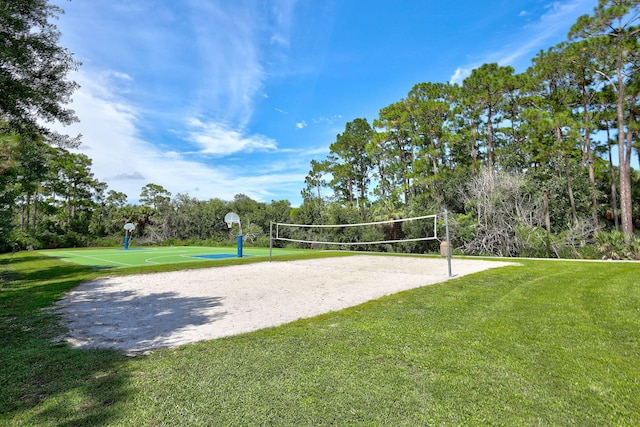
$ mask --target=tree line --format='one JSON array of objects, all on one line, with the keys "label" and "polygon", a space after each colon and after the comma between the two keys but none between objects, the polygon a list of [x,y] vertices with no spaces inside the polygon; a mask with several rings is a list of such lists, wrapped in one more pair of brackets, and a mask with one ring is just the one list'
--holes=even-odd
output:
[{"label": "tree line", "polygon": [[[491,63],[474,69],[461,84],[423,82],[415,85],[403,99],[381,109],[373,121],[361,117],[346,123],[344,132],[337,135],[326,158],[312,161],[302,189],[303,203],[294,209],[288,201],[257,202],[240,193],[231,200],[197,200],[186,194],[173,195],[153,182],[142,187],[137,205],[127,203],[128,195],[111,190],[93,176],[89,157],[69,151],[79,145],[81,138],[58,135],[41,124],[47,122],[72,123],[78,119],[66,105],[77,86],[67,75],[80,65],[69,51],[58,45],[59,33],[51,21],[62,10],[44,0],[25,0],[20,2],[0,1],[0,34],[5,45],[0,54],[0,250],[119,244],[125,222],[136,224],[135,239],[138,243],[196,244],[233,242],[233,236],[222,219],[228,211],[236,211],[242,218],[246,242],[266,245],[270,221],[310,224],[338,224],[389,220],[449,211],[454,248],[465,253],[505,255],[640,258],[640,244],[633,231],[640,226],[640,174],[631,168],[632,154],[640,158],[638,136],[638,25],[640,0],[600,0],[592,14],[581,17],[572,28],[567,41],[539,53],[525,72],[517,75],[512,67]],[[371,237],[355,229],[316,232],[316,239],[364,241]],[[418,252],[437,250],[435,242],[373,246],[375,250]],[[410,238],[425,231],[408,225],[400,234]]]},{"label": "tree line", "polygon": [[358,206],[362,218],[375,218],[385,211],[389,217],[449,209],[458,223],[458,247],[472,253],[511,255],[530,253],[557,255],[561,252],[552,241],[559,241],[576,246],[594,244],[599,230],[620,230],[623,239],[632,242],[634,230],[640,227],[640,176],[631,166],[633,152],[640,159],[638,136],[639,123],[638,40],[639,1],[601,1],[590,16],[582,16],[571,29],[568,40],[539,53],[525,72],[517,75],[512,67],[490,63],[473,70],[461,84],[417,83],[402,100],[380,109],[378,117],[370,123],[362,117],[348,123],[332,144],[327,158],[311,162],[304,192],[305,203],[322,200]]}]

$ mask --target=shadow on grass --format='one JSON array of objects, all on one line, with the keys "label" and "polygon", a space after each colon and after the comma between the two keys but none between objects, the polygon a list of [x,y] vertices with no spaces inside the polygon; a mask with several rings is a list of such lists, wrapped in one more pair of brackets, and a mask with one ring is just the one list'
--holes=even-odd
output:
[{"label": "shadow on grass", "polygon": [[125,368],[125,356],[106,351],[73,351],[67,344],[54,341],[65,331],[59,325],[59,317],[51,310],[52,304],[64,294],[87,278],[87,269],[79,266],[62,264],[54,259],[31,253],[14,256],[1,256],[0,267],[4,272],[0,289],[0,388],[0,424],[15,425],[99,425],[110,424],[118,414],[113,411],[113,404],[127,398],[127,386],[129,374]]},{"label": "shadow on grass", "polygon": [[2,310],[0,318],[16,310],[26,312],[46,307],[82,281],[92,277],[89,270],[84,267],[74,265],[56,264],[37,262],[29,269],[26,264],[19,266],[6,264],[4,260],[0,260],[0,268],[3,272],[0,276],[0,306]]},{"label": "shadow on grass", "polygon": [[[94,349],[73,349],[59,338],[69,332],[62,324],[61,313],[56,308],[65,294],[71,292],[70,296],[85,290],[84,282],[96,278],[97,273],[86,267],[65,263],[54,258],[40,256],[35,253],[24,253],[14,256],[0,256],[0,270],[2,274],[0,285],[0,400],[0,425],[115,425],[122,416],[122,405],[132,398],[131,381],[137,361],[117,352]],[[209,322],[223,314],[213,314],[206,311],[220,305],[219,298],[182,298],[172,291],[148,295],[135,295],[132,291],[114,292],[104,287],[104,307],[96,313],[84,312],[94,324],[109,323],[108,316],[116,316],[129,322],[114,329],[120,334],[137,334],[139,347],[148,346],[149,337],[159,336],[167,338],[177,329]],[[76,314],[83,314],[76,306]]]},{"label": "shadow on grass", "polygon": [[4,271],[6,280],[13,282],[25,282],[46,280],[55,278],[59,279],[67,277],[76,277],[80,274],[92,271],[87,267],[75,264],[66,263],[62,263],[54,258],[37,256],[16,258],[8,258],[5,256],[0,261],[0,268]]}]

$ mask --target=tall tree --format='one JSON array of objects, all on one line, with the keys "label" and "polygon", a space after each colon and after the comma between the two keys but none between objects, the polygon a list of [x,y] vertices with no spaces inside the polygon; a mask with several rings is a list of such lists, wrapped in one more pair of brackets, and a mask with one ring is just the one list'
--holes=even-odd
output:
[{"label": "tall tree", "polygon": [[407,100],[414,125],[414,133],[412,137],[413,144],[417,151],[416,167],[414,169],[414,178],[425,177],[430,169],[432,178],[424,181],[425,185],[435,181],[440,169],[445,163],[445,154],[448,150],[447,143],[450,138],[449,129],[450,122],[453,118],[453,112],[451,96],[453,95],[454,87],[447,84],[437,83],[421,83],[414,86],[408,94]]},{"label": "tall tree", "polygon": [[323,177],[330,172],[329,160],[321,161],[311,160],[310,164],[311,168],[307,176],[305,177],[306,189],[302,191],[302,194],[305,199],[315,197],[320,201],[322,198],[322,188],[326,186],[326,181]]},{"label": "tall tree", "polygon": [[70,96],[78,86],[75,82],[67,79],[68,72],[76,70],[79,64],[68,50],[58,45],[60,34],[55,25],[50,22],[63,12],[59,7],[48,4],[47,0],[0,0],[0,38],[2,46],[0,50],[0,122],[4,130],[33,137],[44,135],[49,141],[62,145],[77,145],[79,140],[60,135],[45,127],[42,122],[59,122],[66,125],[77,120],[74,112],[65,106],[71,101]]},{"label": "tall tree", "polygon": [[363,201],[367,199],[367,189],[371,178],[370,173],[372,165],[370,159],[366,154],[367,147],[373,136],[373,130],[366,119],[358,118],[346,124],[344,133],[337,135],[335,142],[330,145],[330,154],[329,158],[332,172],[334,188],[343,193],[348,201],[353,202],[354,196]]},{"label": "tall tree", "polygon": [[599,227],[598,202],[595,175],[595,160],[594,151],[597,145],[592,136],[595,126],[594,121],[597,109],[595,105],[599,87],[595,84],[596,76],[591,65],[594,59],[590,56],[587,45],[583,47],[583,43],[569,43],[564,49],[563,62],[568,64],[571,68],[570,78],[579,93],[578,101],[576,105],[583,134],[583,159],[582,163],[587,165],[591,197],[592,213],[592,221],[595,230]]},{"label": "tall tree", "polygon": [[165,205],[170,201],[171,193],[162,186],[158,184],[149,183],[142,188],[139,200],[143,205],[151,207],[156,212],[161,206]]},{"label": "tall tree", "polygon": [[14,226],[13,208],[15,203],[15,200],[19,193],[19,188],[16,182],[19,171],[18,165],[15,159],[15,152],[19,144],[19,136],[15,135],[7,135],[0,133],[0,251],[5,251],[11,246],[11,236]]},{"label": "tall tree", "polygon": [[534,64],[529,70],[530,75],[533,76],[535,98],[534,107],[541,110],[538,120],[548,126],[539,126],[539,130],[550,132],[553,136],[553,147],[548,152],[553,154],[548,160],[558,159],[554,169],[563,170],[566,181],[567,192],[570,203],[573,222],[577,222],[577,212],[571,173],[571,157],[575,153],[578,139],[576,133],[579,128],[573,116],[573,108],[579,98],[579,93],[571,81],[572,68],[568,68],[569,63],[563,59],[567,54],[556,47],[540,53],[534,60]]},{"label": "tall tree", "polygon": [[569,36],[573,39],[582,39],[588,42],[585,46],[596,60],[593,70],[609,84],[616,94],[616,116],[618,136],[619,170],[621,223],[623,232],[627,235],[633,234],[633,220],[631,178],[631,152],[634,133],[629,122],[630,101],[627,92],[627,85],[637,71],[637,57],[640,49],[638,41],[640,16],[640,0],[599,0],[592,16],[587,15],[581,16],[571,30]]},{"label": "tall tree", "polygon": [[58,172],[56,181],[52,183],[55,194],[62,199],[60,204],[66,210],[64,218],[68,226],[72,226],[76,224],[84,229],[85,223],[89,219],[91,209],[95,206],[92,198],[95,188],[98,183],[94,178],[91,168],[92,160],[85,155],[72,153],[65,149],[58,149],[52,163],[52,169]]},{"label": "tall tree", "polygon": [[378,132],[376,140],[378,147],[387,152],[383,155],[390,157],[387,167],[387,179],[392,182],[391,193],[400,192],[406,204],[410,199],[413,171],[415,164],[415,155],[412,138],[411,137],[414,133],[415,124],[411,116],[411,108],[405,99],[380,109],[378,120],[374,120],[374,127],[382,130]]},{"label": "tall tree", "polygon": [[525,149],[526,134],[522,128],[522,119],[521,114],[530,104],[530,94],[527,90],[529,87],[530,80],[529,75],[524,73],[515,75],[507,79],[505,86],[503,110],[503,122],[497,126],[496,132],[503,135],[503,146],[498,150],[496,150],[496,161],[500,164],[503,169],[518,173],[526,170],[529,165],[529,157]]},{"label": "tall tree", "polygon": [[37,227],[37,211],[38,197],[41,184],[44,180],[46,175],[50,174],[52,156],[50,147],[44,143],[41,137],[32,139],[28,138],[20,138],[21,142],[16,151],[16,160],[19,166],[19,182],[21,189],[23,201],[24,199],[21,225],[25,231],[35,235]]},{"label": "tall tree", "polygon": [[473,70],[470,76],[463,81],[463,86],[468,101],[480,111],[480,116],[485,118],[486,134],[486,158],[490,180],[495,174],[495,158],[494,153],[497,143],[494,128],[501,118],[502,109],[505,101],[505,94],[509,89],[513,77],[514,69],[509,66],[500,66],[495,63],[490,63]]}]

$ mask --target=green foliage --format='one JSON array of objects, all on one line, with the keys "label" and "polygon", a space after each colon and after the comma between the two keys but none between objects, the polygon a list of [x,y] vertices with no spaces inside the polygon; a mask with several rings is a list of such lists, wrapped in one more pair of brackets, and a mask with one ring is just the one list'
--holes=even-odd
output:
[{"label": "green foliage", "polygon": [[15,133],[32,138],[43,135],[60,145],[77,143],[42,126],[42,122],[58,122],[67,125],[77,120],[73,111],[65,106],[71,101],[71,95],[79,85],[66,79],[69,72],[76,70],[79,64],[68,50],[58,45],[60,33],[52,22],[62,10],[44,0],[25,0],[15,1],[3,0],[0,4],[0,37],[4,46],[0,51],[0,121],[0,133]]},{"label": "green foliage", "polygon": [[124,236],[107,236],[103,237],[98,237],[91,240],[88,245],[95,247],[117,247],[123,245]]},{"label": "green foliage", "polygon": [[142,188],[141,193],[139,199],[141,204],[151,207],[155,210],[159,209],[166,205],[170,200],[171,193],[161,186],[157,184],[149,183]]},{"label": "green foliage", "polygon": [[[631,236],[634,222],[640,224],[637,172],[629,170],[637,122],[637,106],[640,93],[634,72],[640,47],[637,36],[640,2],[635,1],[601,1],[590,16],[581,17],[572,30],[571,39],[539,53],[526,73],[515,75],[513,68],[492,64],[484,64],[473,70],[461,86],[433,83],[417,83],[405,98],[381,108],[366,138],[352,138],[349,132],[361,119],[348,123],[344,134],[338,135],[326,160],[313,160],[304,192],[305,202],[300,211],[306,224],[318,223],[328,215],[306,201],[314,198],[330,207],[331,201],[322,199],[320,190],[327,186],[333,191],[336,202],[350,208],[356,183],[362,182],[360,164],[366,164],[371,178],[367,183],[368,194],[360,194],[372,211],[363,213],[363,221],[375,219],[381,206],[394,205],[394,210],[419,214],[447,209],[453,214],[478,216],[476,231],[462,226],[461,247],[469,253],[480,254],[515,255],[527,253],[551,256],[594,256],[591,248],[593,233],[607,223],[615,210],[621,214],[619,219],[626,235]],[[500,174],[527,178],[519,200],[507,197],[488,185],[470,201],[467,185],[486,173],[491,180]],[[618,167],[602,158],[608,155],[610,159],[615,141],[600,141],[596,130],[605,130],[608,136],[617,132]],[[521,204],[525,195],[531,199],[529,209],[523,213]],[[549,219],[548,234],[538,230]],[[591,223],[585,231],[585,218]],[[543,207],[543,190],[547,196]],[[531,248],[522,242],[532,242]]]},{"label": "green foliage", "polygon": [[450,216],[450,228],[452,237],[452,245],[455,247],[463,247],[477,238],[477,221],[471,214],[459,214]]},{"label": "green foliage", "polygon": [[13,252],[28,250],[40,249],[43,245],[41,241],[29,235],[22,230],[16,229],[18,230],[14,230],[9,239],[10,243],[10,250]]},{"label": "green foliage", "polygon": [[577,223],[558,234],[548,233],[544,228],[529,226],[522,224],[517,228],[517,236],[519,243],[519,255],[524,257],[549,258],[581,259],[585,258],[590,259],[599,258],[598,253],[593,244],[593,237],[594,233],[587,221],[583,221]]},{"label": "green foliage", "polygon": [[604,258],[615,260],[640,260],[640,238],[634,236],[630,237],[619,231],[615,230],[610,232],[601,232],[596,235],[596,240],[597,248]]}]

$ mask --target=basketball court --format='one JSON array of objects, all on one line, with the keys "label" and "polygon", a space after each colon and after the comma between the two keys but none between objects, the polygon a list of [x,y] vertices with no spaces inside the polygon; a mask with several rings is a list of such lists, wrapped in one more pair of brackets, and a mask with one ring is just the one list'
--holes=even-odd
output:
[{"label": "basketball court", "polygon": [[[85,249],[71,250],[67,249],[61,250],[48,250],[39,252],[45,255],[58,258],[64,261],[82,265],[97,269],[111,269],[137,267],[154,265],[203,262],[234,258],[238,258],[236,247],[208,247],[186,246],[176,246],[174,247],[136,247],[127,249],[119,248]],[[243,258],[269,258],[269,248],[243,248]],[[273,256],[305,253],[303,250],[273,248]]]}]

